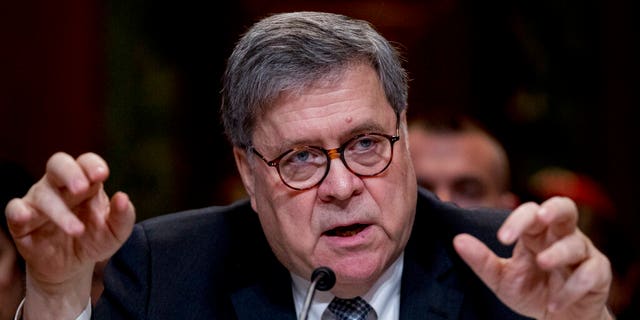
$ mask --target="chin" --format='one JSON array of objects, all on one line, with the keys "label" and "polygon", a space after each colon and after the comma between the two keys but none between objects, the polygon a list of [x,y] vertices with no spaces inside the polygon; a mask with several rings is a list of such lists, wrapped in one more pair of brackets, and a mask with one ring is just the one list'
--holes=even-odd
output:
[{"label": "chin", "polygon": [[337,263],[328,264],[336,274],[336,287],[332,292],[338,296],[347,297],[361,295],[367,292],[384,271],[386,263],[378,258],[366,257],[353,258],[341,259]]}]

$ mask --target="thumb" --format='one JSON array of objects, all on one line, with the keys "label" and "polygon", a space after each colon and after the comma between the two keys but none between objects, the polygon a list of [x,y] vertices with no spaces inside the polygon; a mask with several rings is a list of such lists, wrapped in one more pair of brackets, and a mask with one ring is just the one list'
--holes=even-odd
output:
[{"label": "thumb", "polygon": [[131,233],[132,231],[135,220],[135,210],[133,205],[126,194],[122,192],[117,192],[112,198],[110,204],[111,208],[107,223],[114,237],[120,244],[124,243]]},{"label": "thumb", "polygon": [[476,238],[468,234],[459,234],[453,240],[454,248],[460,256],[488,287],[495,292],[498,286],[503,265],[503,260],[494,254],[486,245]]}]

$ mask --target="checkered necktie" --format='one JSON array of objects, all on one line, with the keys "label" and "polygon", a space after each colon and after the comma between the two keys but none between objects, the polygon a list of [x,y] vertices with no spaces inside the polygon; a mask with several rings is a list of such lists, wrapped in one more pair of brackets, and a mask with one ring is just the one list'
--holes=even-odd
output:
[{"label": "checkered necktie", "polygon": [[373,309],[366,301],[359,297],[357,297],[350,299],[342,299],[335,297],[329,305],[328,308],[336,317],[339,320],[363,320],[367,318],[367,314]]}]

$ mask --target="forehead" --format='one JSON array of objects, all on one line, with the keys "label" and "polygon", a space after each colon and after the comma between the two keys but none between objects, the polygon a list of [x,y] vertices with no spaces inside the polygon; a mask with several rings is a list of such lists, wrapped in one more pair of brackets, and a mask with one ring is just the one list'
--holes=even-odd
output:
[{"label": "forehead", "polygon": [[350,65],[341,72],[312,84],[301,89],[283,92],[265,112],[257,119],[254,132],[254,143],[270,146],[286,144],[328,142],[333,139],[343,139],[356,131],[387,131],[395,129],[395,114],[387,99],[376,72],[372,67],[362,64]]},{"label": "forehead", "polygon": [[469,132],[452,134],[440,133],[429,133],[419,130],[410,130],[410,140],[411,152],[417,171],[428,170],[443,173],[458,173],[462,174],[479,173],[482,175],[493,175],[496,168],[499,164],[499,158],[493,144],[486,137],[479,133]]},{"label": "forehead", "polygon": [[480,156],[495,156],[496,151],[492,141],[481,133],[477,132],[447,133],[429,132],[415,128],[410,130],[410,138],[412,142],[411,149],[415,150],[415,154],[429,154],[430,158],[443,157],[460,157],[471,156],[472,158]]}]

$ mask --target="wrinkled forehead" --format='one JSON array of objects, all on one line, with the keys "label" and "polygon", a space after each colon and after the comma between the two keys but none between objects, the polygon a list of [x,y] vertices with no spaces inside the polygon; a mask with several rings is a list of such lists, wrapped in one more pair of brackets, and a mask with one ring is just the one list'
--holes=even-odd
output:
[{"label": "wrinkled forehead", "polygon": [[281,92],[271,105],[263,111],[254,124],[253,138],[258,138],[265,135],[265,130],[300,139],[302,132],[309,133],[315,132],[322,136],[329,136],[329,131],[337,137],[368,132],[384,132],[392,134],[391,130],[395,129],[398,119],[395,111],[390,104],[385,93],[375,70],[367,65],[361,64],[332,73],[306,86],[299,86]]},{"label": "wrinkled forehead", "polygon": [[306,90],[313,87],[322,87],[337,83],[343,80],[345,73],[349,70],[359,65],[364,65],[369,66],[371,65],[359,59],[328,67],[326,69],[305,73],[292,73],[288,75],[275,77],[271,79],[264,79],[265,82],[264,86],[270,88],[261,101],[259,101],[254,110],[255,119],[259,119],[272,110],[278,101],[293,96],[300,95]]},{"label": "wrinkled forehead", "polygon": [[321,72],[316,72],[304,74],[294,74],[267,80],[267,85],[270,89],[262,99],[253,108],[251,126],[247,129],[250,136],[253,136],[261,121],[268,117],[283,101],[304,95],[307,90],[314,88],[321,88],[333,86],[338,83],[344,81],[345,75],[348,71],[355,69],[359,67],[372,68],[375,72],[375,77],[381,85],[377,72],[371,64],[361,59],[349,61],[339,65],[334,65]]}]

